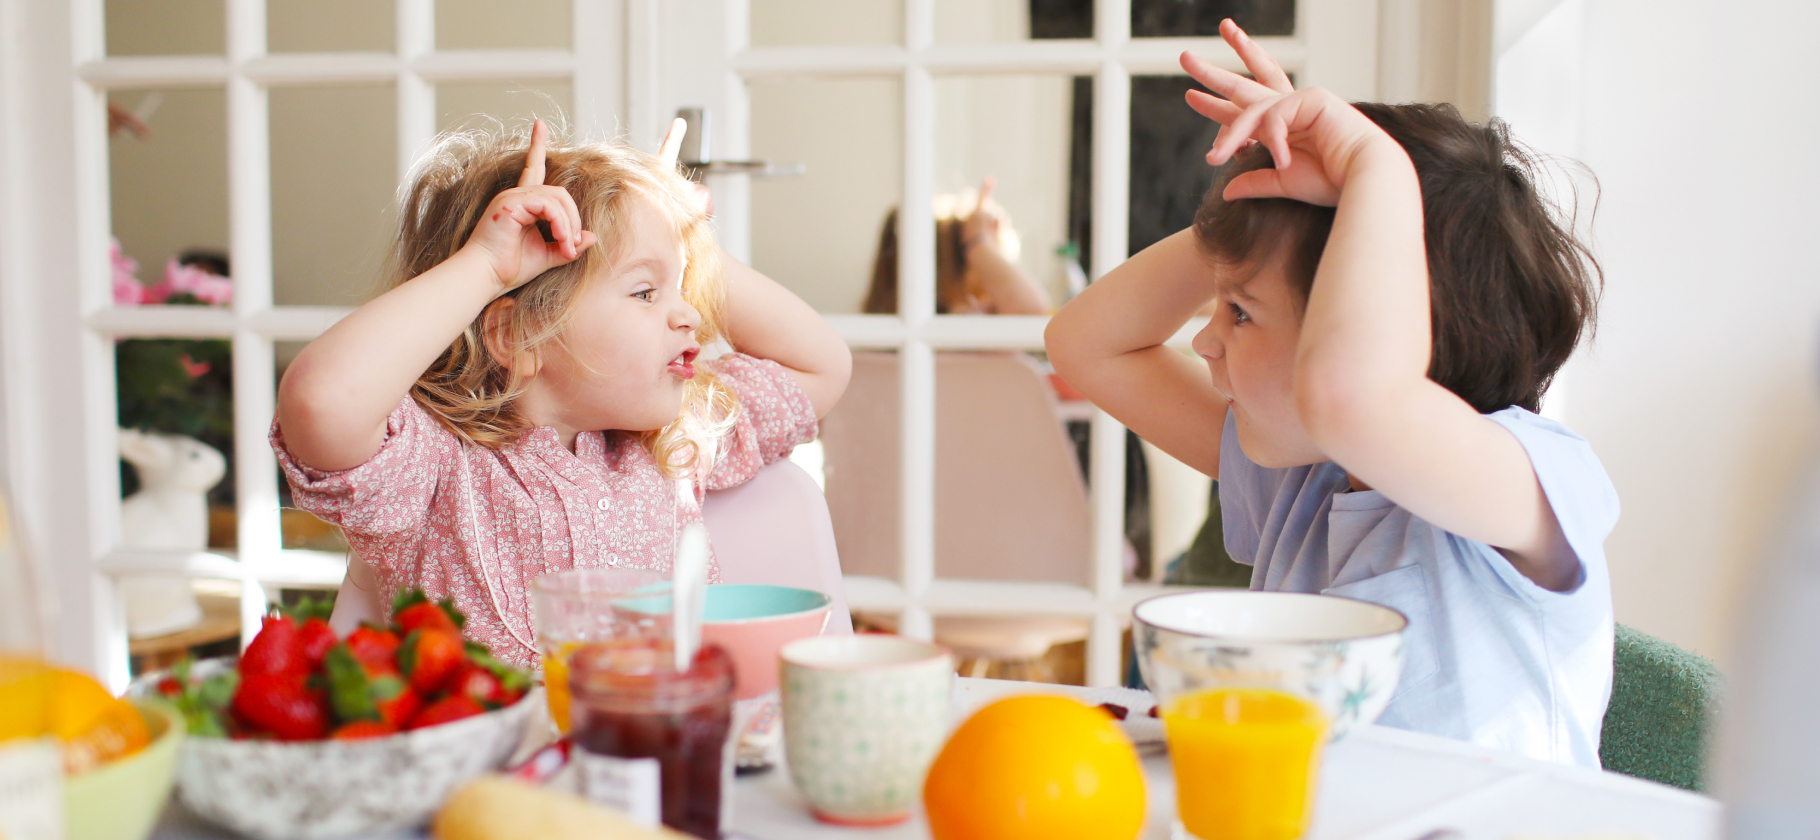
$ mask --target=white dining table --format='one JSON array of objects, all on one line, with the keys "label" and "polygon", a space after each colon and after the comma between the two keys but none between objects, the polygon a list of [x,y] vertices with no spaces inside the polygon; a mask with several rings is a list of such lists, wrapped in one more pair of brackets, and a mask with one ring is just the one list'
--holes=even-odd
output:
[{"label": "white dining table", "polygon": [[[1440,829],[1451,829],[1458,840],[1558,840],[1624,837],[1663,840],[1717,840],[1721,832],[1721,805],[1710,797],[1618,774],[1536,760],[1439,737],[1378,726],[1365,726],[1326,749],[1317,790],[1317,810],[1308,840],[1416,840]],[[734,785],[733,830],[726,840],[926,840],[930,835],[920,810],[907,822],[884,828],[839,827],[814,821],[783,765],[767,772],[739,778]],[[955,685],[955,722],[994,699],[1018,694],[1057,693],[1099,703],[1110,691],[1012,681],[957,678]],[[1148,819],[1141,837],[1146,840],[1170,838],[1175,811],[1175,788],[1167,754],[1151,752],[1142,757],[1147,781]],[[233,835],[203,823],[174,803],[153,835],[154,840],[215,840]],[[397,832],[383,840],[423,835]]]}]

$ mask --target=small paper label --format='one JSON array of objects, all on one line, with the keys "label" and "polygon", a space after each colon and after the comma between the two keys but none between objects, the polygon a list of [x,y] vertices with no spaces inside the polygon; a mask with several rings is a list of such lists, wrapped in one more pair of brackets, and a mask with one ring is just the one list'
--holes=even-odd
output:
[{"label": "small paper label", "polygon": [[624,811],[635,823],[654,829],[660,825],[662,809],[660,764],[657,758],[626,758],[602,755],[579,749],[576,754],[581,794],[592,801]]},{"label": "small paper label", "polygon": [[32,740],[19,739],[0,745],[0,836],[10,840],[62,840],[64,833],[63,765],[61,752],[56,742],[50,739]]}]

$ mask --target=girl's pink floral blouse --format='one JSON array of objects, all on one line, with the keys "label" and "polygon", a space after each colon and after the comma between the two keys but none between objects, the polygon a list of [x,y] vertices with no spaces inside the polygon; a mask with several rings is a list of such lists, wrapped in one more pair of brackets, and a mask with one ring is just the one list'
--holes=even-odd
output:
[{"label": "girl's pink floral blouse", "polygon": [[[539,426],[513,445],[497,451],[462,442],[407,396],[389,417],[386,442],[368,462],[343,472],[323,472],[299,463],[288,451],[276,421],[269,436],[298,506],[343,529],[351,547],[377,572],[386,604],[401,590],[420,586],[433,598],[452,597],[469,619],[464,632],[506,661],[528,669],[537,662],[530,599],[530,582],[544,573],[579,567],[608,566],[669,571],[677,536],[687,524],[701,522],[701,491],[736,486],[816,435],[816,415],[808,398],[779,363],[734,353],[714,361],[718,376],[737,393],[741,411],[721,447],[705,486],[688,493],[660,473],[649,451],[627,435],[578,434],[574,453],[563,447],[555,429]],[[718,564],[710,562],[710,580],[718,580]]]}]

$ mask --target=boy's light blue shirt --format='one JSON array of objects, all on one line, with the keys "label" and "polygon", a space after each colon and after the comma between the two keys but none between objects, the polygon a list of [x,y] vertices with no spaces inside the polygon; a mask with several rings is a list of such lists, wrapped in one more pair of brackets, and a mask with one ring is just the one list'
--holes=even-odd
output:
[{"label": "boy's light blue shirt", "polygon": [[1376,491],[1350,491],[1345,470],[1331,462],[1286,469],[1263,468],[1242,453],[1230,411],[1223,434],[1219,491],[1226,547],[1233,559],[1254,565],[1251,587],[1257,590],[1315,592],[1358,598],[1398,609],[1410,619],[1405,666],[1395,695],[1378,723],[1455,738],[1540,758],[1598,768],[1600,734],[1613,676],[1613,612],[1603,543],[1619,516],[1617,493],[1587,442],[1564,426],[1515,406],[1487,415],[1510,431],[1523,445],[1568,542],[1582,563],[1581,581],[1568,592],[1552,592],[1531,582],[1489,545],[1448,533],[1407,512]]}]

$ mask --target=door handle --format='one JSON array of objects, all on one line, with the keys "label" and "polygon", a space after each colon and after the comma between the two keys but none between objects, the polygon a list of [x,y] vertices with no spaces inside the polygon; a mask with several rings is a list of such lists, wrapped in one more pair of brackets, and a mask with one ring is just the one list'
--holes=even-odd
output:
[{"label": "door handle", "polygon": [[801,164],[776,164],[766,160],[724,161],[711,159],[710,149],[708,111],[702,107],[687,107],[677,110],[676,116],[686,120],[692,129],[682,140],[678,156],[679,164],[701,176],[720,174],[743,174],[761,177],[793,177],[803,175],[807,168]]}]

